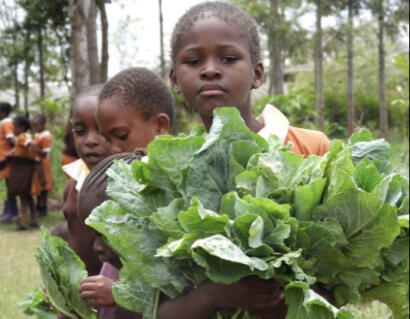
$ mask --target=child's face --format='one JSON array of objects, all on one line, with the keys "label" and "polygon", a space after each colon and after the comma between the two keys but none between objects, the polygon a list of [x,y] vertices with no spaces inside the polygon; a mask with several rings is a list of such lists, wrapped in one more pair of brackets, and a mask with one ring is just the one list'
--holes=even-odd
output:
[{"label": "child's face", "polygon": [[14,135],[16,136],[20,135],[20,134],[25,132],[25,128],[23,126],[16,124],[17,123],[13,121],[13,123]]},{"label": "child's face", "polygon": [[40,133],[44,131],[45,129],[45,124],[43,122],[36,118],[35,118],[31,121],[33,128],[36,133]]},{"label": "child's face", "polygon": [[96,238],[95,239],[93,248],[94,250],[98,255],[99,260],[103,263],[106,262],[110,263],[112,265],[118,269],[122,269],[122,264],[118,256],[104,240],[100,234],[97,234]]},{"label": "child's face", "polygon": [[170,75],[175,92],[182,93],[188,105],[196,111],[203,117],[212,117],[213,110],[218,107],[233,106],[240,110],[251,109],[251,90],[260,86],[264,79],[264,71],[261,63],[254,64],[251,59],[249,44],[246,38],[240,34],[237,29],[216,18],[199,20],[190,31],[182,36],[178,50],[175,63]]},{"label": "child's face", "polygon": [[117,96],[113,96],[100,101],[96,114],[97,121],[100,131],[107,139],[111,144],[113,154],[124,152],[131,152],[138,148],[144,148],[154,139],[156,135],[169,133],[169,119],[165,114],[161,113],[153,116],[147,120],[144,119],[139,111],[131,107],[124,105],[122,98]]},{"label": "child's face", "polygon": [[97,165],[100,161],[110,154],[110,146],[104,137],[99,132],[95,118],[95,112],[97,105],[97,96],[86,96],[77,99],[74,104],[72,122],[75,147],[80,157],[90,169]]}]

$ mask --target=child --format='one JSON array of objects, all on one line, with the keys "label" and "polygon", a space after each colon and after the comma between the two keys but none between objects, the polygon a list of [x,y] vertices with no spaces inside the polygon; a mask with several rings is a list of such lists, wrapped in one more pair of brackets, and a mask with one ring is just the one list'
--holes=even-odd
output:
[{"label": "child", "polygon": [[68,182],[65,188],[63,198],[63,211],[67,222],[68,232],[68,241],[70,246],[80,257],[84,261],[88,273],[95,276],[100,270],[101,264],[98,260],[98,256],[93,252],[92,247],[95,237],[93,233],[79,220],[77,213],[77,195],[89,171],[103,159],[110,154],[110,146],[104,137],[99,133],[95,117],[95,113],[98,101],[98,95],[101,91],[103,85],[97,85],[86,89],[76,97],[73,103],[72,114],[72,123],[75,147],[80,157],[80,159],[68,165],[64,166],[64,172],[72,178]]},{"label": "child", "polygon": [[312,154],[322,155],[326,153],[329,145],[327,137],[320,132],[290,127],[287,118],[275,108],[269,104],[259,119],[254,119],[251,102],[251,91],[261,86],[264,81],[264,68],[261,61],[259,37],[255,21],[240,9],[227,3],[217,2],[206,2],[192,8],[180,19],[175,28],[172,39],[172,59],[173,65],[170,75],[171,82],[175,91],[183,95],[188,105],[199,114],[208,131],[212,123],[213,110],[217,107],[226,106],[235,106],[240,112],[248,127],[253,131],[267,137],[273,134],[278,136],[286,144],[293,143],[292,151],[305,156]]},{"label": "child", "polygon": [[131,68],[121,72],[112,78],[104,87],[99,97],[99,102],[96,114],[97,122],[102,133],[112,145],[112,154],[123,152],[131,152],[137,148],[144,148],[154,139],[156,135],[164,134],[168,134],[172,125],[174,114],[174,100],[169,90],[163,80],[157,75],[151,71],[145,68]]},{"label": "child", "polygon": [[[9,176],[9,169],[6,162],[6,156],[11,150],[14,145],[15,138],[14,133],[13,123],[9,116],[13,107],[8,103],[2,102],[0,105],[0,179],[7,179]],[[4,206],[4,211],[1,217],[1,222],[9,222],[14,218],[18,216],[17,202],[15,196],[8,193],[7,195],[7,199]]]},{"label": "child", "polygon": [[[97,235],[94,244],[94,248],[103,264],[100,275],[96,276],[90,276],[81,283],[80,287],[81,297],[90,301],[90,304],[98,308],[98,318],[103,319],[141,319],[139,314],[126,310],[115,304],[112,293],[112,283],[119,280],[119,270],[123,267],[119,258],[113,251],[104,241],[100,235]],[[84,222],[93,209],[109,199],[105,191],[107,186],[108,178],[106,174],[107,169],[112,165],[114,160],[123,160],[129,164],[136,160],[140,160],[144,154],[123,153],[111,156],[99,163],[90,173],[86,179],[80,193],[78,201],[78,212],[81,220]]]},{"label": "child", "polygon": [[[48,192],[52,190],[53,186],[50,159],[49,155],[51,151],[51,147],[52,139],[51,135],[49,131],[45,129],[47,119],[45,115],[39,114],[34,117],[32,121],[32,125],[35,132],[34,140],[36,147],[38,158],[41,164],[41,171],[37,174],[37,178],[35,178],[36,186],[38,190],[39,194],[36,205],[38,215],[43,217],[47,215],[47,202]],[[44,181],[43,183],[39,183],[39,176],[42,172]]]},{"label": "child", "polygon": [[30,134],[28,132],[31,128],[30,121],[26,118],[22,116],[18,116],[13,120],[14,132],[16,137],[15,146],[7,155],[8,157],[8,164],[10,168],[10,176],[7,182],[8,191],[12,194],[19,196],[21,205],[19,217],[19,224],[16,230],[19,231],[24,231],[29,229],[29,227],[37,228],[39,227],[36,220],[36,214],[33,197],[32,196],[33,176],[35,168],[35,146]]},{"label": "child", "polygon": [[[286,144],[293,143],[291,151],[306,156],[313,154],[322,155],[327,152],[329,142],[326,136],[319,132],[290,127],[287,118],[278,110],[272,106],[267,107],[259,119],[254,118],[251,101],[251,92],[262,85],[264,81],[264,68],[261,61],[259,38],[256,23],[250,16],[234,5],[222,2],[205,2],[190,9],[178,22],[173,33],[171,46],[172,50],[172,68],[170,74],[171,83],[175,91],[183,95],[188,106],[198,113],[207,130],[212,126],[214,108],[226,106],[236,107],[249,128],[265,137],[275,134]],[[275,289],[276,283],[253,278],[246,278],[230,286],[206,283],[183,297],[163,304],[159,309],[158,319],[208,318],[216,309],[225,307],[245,308],[261,318],[284,318],[286,311],[283,299],[283,291]]]}]

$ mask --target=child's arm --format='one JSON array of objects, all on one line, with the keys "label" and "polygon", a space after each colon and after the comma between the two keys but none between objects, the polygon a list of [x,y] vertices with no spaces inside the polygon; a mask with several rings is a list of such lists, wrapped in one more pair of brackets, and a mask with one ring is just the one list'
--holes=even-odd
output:
[{"label": "child's arm", "polygon": [[251,313],[259,315],[261,319],[277,319],[282,318],[281,313],[284,306],[283,297],[283,292],[275,282],[262,280],[256,277],[249,277],[243,279],[237,283],[230,285],[226,285],[207,282],[184,296],[175,300],[168,301],[161,305],[159,311],[157,319],[207,319],[217,310],[223,308],[237,308],[248,309]]},{"label": "child's arm", "polygon": [[112,288],[113,280],[107,277],[101,275],[89,277],[82,281],[79,288],[82,299],[89,299],[90,304],[95,307],[107,307],[114,306],[115,302],[112,295]]}]

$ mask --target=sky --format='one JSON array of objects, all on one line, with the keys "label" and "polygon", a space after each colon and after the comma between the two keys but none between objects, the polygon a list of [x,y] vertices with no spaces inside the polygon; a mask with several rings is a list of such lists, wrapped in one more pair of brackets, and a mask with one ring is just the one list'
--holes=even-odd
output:
[{"label": "sky", "polygon": [[[120,0],[107,5],[107,10],[110,32],[110,57],[109,76],[113,75],[122,69],[132,66],[145,66],[152,69],[158,68],[159,63],[160,49],[159,10],[158,0]],[[165,53],[169,58],[170,50],[170,39],[174,26],[179,18],[192,6],[205,1],[203,0],[163,0],[164,37]]]}]

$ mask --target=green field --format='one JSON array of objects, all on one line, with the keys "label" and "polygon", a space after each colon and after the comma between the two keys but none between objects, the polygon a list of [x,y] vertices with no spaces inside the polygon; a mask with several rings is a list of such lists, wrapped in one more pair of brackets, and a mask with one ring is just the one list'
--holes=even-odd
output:
[{"label": "green field", "polygon": [[[38,267],[34,258],[35,247],[40,243],[40,230],[32,230],[22,233],[14,231],[15,225],[6,225],[0,224],[0,254],[1,258],[0,269],[0,319],[20,319],[31,318],[21,313],[17,308],[16,303],[26,299],[27,294],[37,287],[41,285],[40,275]],[[385,306],[378,303],[370,303],[368,304],[351,307],[356,314],[358,319],[387,319],[392,318],[389,311]],[[64,219],[61,213],[54,213],[41,220],[41,223],[50,230]]]}]

